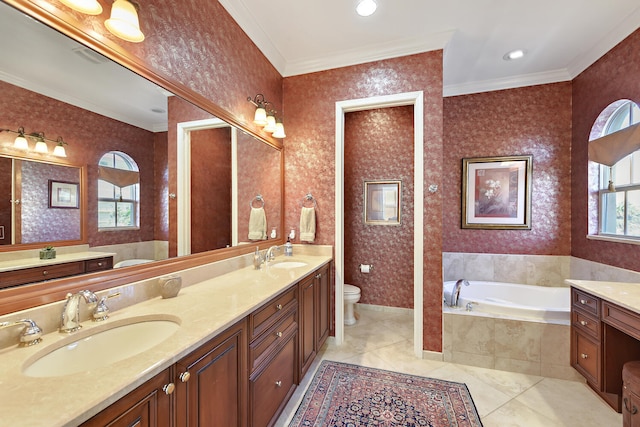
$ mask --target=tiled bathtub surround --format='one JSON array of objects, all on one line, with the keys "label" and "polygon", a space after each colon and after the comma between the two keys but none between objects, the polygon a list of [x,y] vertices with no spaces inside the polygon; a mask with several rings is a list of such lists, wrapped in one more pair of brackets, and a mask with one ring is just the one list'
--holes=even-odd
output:
[{"label": "tiled bathtub surround", "polygon": [[481,280],[544,286],[568,286],[564,283],[564,279],[596,280],[629,282],[640,282],[640,272],[628,270],[574,257],[567,256],[523,255],[459,253],[444,252],[443,257],[443,281],[454,280],[464,278],[468,280]]},{"label": "tiled bathtub surround", "polygon": [[564,379],[579,379],[577,372],[570,367],[570,326],[480,316],[462,311],[455,312],[445,311],[443,315],[443,361],[501,370]]}]

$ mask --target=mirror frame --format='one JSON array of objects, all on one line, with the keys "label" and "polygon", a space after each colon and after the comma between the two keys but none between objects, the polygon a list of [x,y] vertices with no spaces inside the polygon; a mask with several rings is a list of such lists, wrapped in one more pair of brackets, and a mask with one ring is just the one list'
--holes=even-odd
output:
[{"label": "mirror frame", "polygon": [[[272,245],[280,245],[284,243],[284,237],[254,244],[222,249],[113,270],[70,277],[4,289],[0,289],[0,315],[6,314],[54,302],[64,300],[67,293],[86,289],[98,291],[147,279],[253,252],[257,245],[262,249]],[[73,17],[58,10],[43,0],[2,0],[8,5],[103,55],[124,67],[226,122],[244,132],[280,151],[281,175],[281,194],[284,194],[284,155],[282,143],[266,134],[259,133],[248,127],[231,113],[196,92],[181,84],[170,80],[149,69],[140,61],[120,46],[96,34],[90,35],[82,30]],[[280,230],[284,230],[284,214],[281,218]],[[281,200],[281,211],[284,212],[284,200]]]},{"label": "mirror frame", "polygon": [[86,165],[78,165],[61,161],[55,161],[48,159],[42,159],[16,154],[0,153],[0,157],[48,164],[59,166],[71,167],[79,169],[80,219],[80,239],[76,240],[67,240],[47,242],[39,242],[4,245],[0,246],[0,253],[37,249],[41,249],[45,245],[54,244],[57,246],[63,246],[82,245],[87,243],[86,222],[86,216],[88,211],[87,170]]}]

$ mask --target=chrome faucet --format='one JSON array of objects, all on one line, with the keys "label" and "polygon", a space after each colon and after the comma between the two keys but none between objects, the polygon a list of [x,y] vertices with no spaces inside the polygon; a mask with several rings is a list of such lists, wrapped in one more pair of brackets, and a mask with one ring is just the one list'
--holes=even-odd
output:
[{"label": "chrome faucet", "polygon": [[75,294],[68,293],[66,296],[66,301],[62,313],[61,319],[60,332],[67,333],[75,332],[81,328],[79,317],[79,310],[80,298],[84,299],[85,303],[91,307],[98,302],[97,296],[92,292],[88,290],[82,290]]},{"label": "chrome faucet", "polygon": [[37,344],[42,341],[42,330],[33,320],[29,319],[21,319],[21,320],[10,322],[0,322],[0,329],[1,329],[13,326],[25,326],[19,337],[21,347],[31,346]]},{"label": "chrome faucet", "polygon": [[275,259],[275,255],[273,252],[280,249],[280,247],[276,245],[269,247],[268,250],[267,249],[266,254],[264,260],[265,264],[268,264],[268,262]]},{"label": "chrome faucet", "polygon": [[458,302],[460,291],[462,285],[469,286],[469,282],[468,281],[464,279],[459,279],[455,284],[450,297],[448,304],[451,307],[456,307],[458,306]]}]

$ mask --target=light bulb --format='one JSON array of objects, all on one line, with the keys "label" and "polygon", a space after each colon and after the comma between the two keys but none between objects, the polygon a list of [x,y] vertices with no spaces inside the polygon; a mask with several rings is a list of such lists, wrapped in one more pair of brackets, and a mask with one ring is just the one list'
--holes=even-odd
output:
[{"label": "light bulb", "polygon": [[284,127],[282,122],[277,122],[276,125],[276,129],[273,133],[272,136],[276,138],[282,138],[286,137],[285,130],[284,132]]},{"label": "light bulb", "polygon": [[61,143],[60,145],[58,145],[54,148],[53,153],[54,156],[63,157],[67,157],[65,148],[64,147]]},{"label": "light bulb", "polygon": [[255,112],[254,119],[254,123],[257,125],[261,126],[265,126],[267,123],[267,114],[265,108],[261,107],[257,107]]},{"label": "light bulb", "polygon": [[116,0],[112,7],[110,18],[105,21],[105,26],[111,33],[124,40],[132,42],[140,42],[144,40],[144,35],[140,30],[137,12],[134,4],[127,0]]},{"label": "light bulb", "polygon": [[28,150],[28,142],[24,135],[25,134],[20,134],[14,141],[14,148],[24,150]]},{"label": "light bulb", "polygon": [[69,7],[79,12],[90,15],[98,15],[102,13],[102,7],[97,0],[60,0],[60,2]]},{"label": "light bulb", "polygon": [[40,153],[48,153],[48,148],[46,142],[43,140],[38,140],[35,146],[34,151]]},{"label": "light bulb", "polygon": [[266,132],[272,133],[276,131],[276,123],[275,118],[273,115],[269,115],[268,117],[267,115],[267,123],[263,129]]}]

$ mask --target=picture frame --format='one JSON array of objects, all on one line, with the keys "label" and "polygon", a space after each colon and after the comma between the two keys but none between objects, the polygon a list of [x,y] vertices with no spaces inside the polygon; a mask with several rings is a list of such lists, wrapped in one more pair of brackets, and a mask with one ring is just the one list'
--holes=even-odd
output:
[{"label": "picture frame", "polygon": [[531,229],[532,159],[532,155],[520,155],[518,156],[470,158],[463,158],[462,177],[462,228],[469,229],[516,229],[527,230]]},{"label": "picture frame", "polygon": [[402,184],[400,180],[364,180],[364,220],[365,224],[374,225],[392,225],[396,226],[401,224],[401,198]]},{"label": "picture frame", "polygon": [[49,180],[49,208],[79,209],[79,182],[72,182],[53,180]]}]

